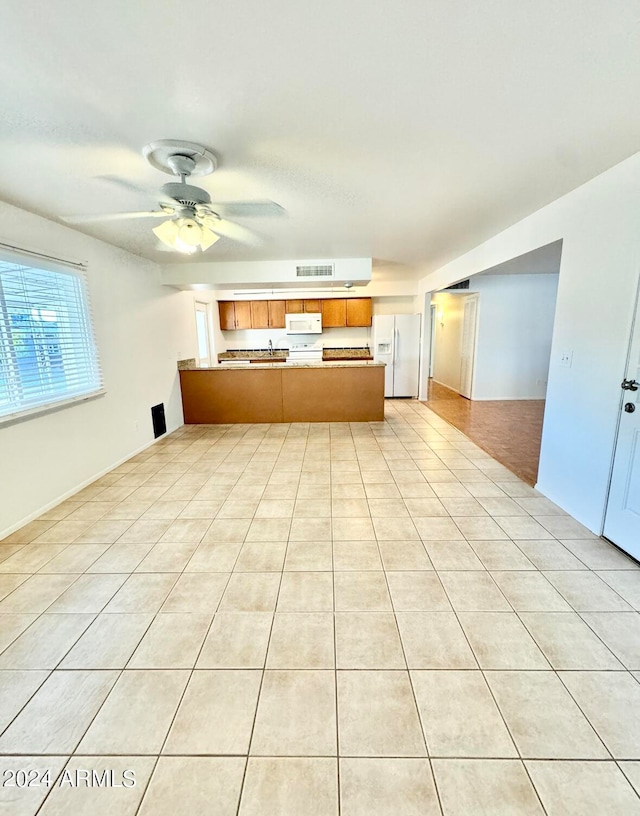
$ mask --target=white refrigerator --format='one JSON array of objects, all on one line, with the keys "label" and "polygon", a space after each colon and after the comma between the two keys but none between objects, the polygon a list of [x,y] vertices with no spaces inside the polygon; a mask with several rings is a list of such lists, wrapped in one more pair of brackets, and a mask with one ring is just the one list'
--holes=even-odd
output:
[{"label": "white refrigerator", "polygon": [[385,363],[385,397],[417,397],[419,388],[419,361],[421,316],[417,314],[404,314],[400,315],[375,315],[372,322],[373,354],[375,361]]}]

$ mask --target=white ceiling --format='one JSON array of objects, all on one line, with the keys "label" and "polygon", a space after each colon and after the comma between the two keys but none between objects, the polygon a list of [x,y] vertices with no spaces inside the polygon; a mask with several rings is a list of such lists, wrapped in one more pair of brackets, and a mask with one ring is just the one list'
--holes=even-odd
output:
[{"label": "white ceiling", "polygon": [[[260,249],[242,247],[223,238],[202,260],[363,257],[433,269],[634,153],[640,144],[638,2],[627,0],[488,0],[475,4],[465,0],[356,0],[313,4],[292,0],[186,3],[175,0],[48,0],[28,0],[3,6],[0,105],[0,198],[49,217],[154,208],[156,189],[169,178],[146,165],[139,151],[149,141],[172,138],[201,142],[218,154],[221,168],[201,182],[216,200],[271,198],[287,209],[287,219],[244,221],[266,237]],[[157,252],[149,220],[81,227],[86,232],[134,252],[167,263],[167,254]],[[146,196],[103,177],[118,175],[150,191]]]}]

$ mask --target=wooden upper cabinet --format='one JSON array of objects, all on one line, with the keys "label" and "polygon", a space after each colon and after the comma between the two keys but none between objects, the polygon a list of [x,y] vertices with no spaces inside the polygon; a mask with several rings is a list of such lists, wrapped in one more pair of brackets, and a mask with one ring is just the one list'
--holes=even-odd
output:
[{"label": "wooden upper cabinet", "polygon": [[236,329],[247,329],[252,328],[251,315],[251,301],[235,301],[235,325]]},{"label": "wooden upper cabinet", "polygon": [[269,301],[250,301],[251,324],[251,328],[258,329],[269,328]]},{"label": "wooden upper cabinet", "polygon": [[368,327],[372,325],[372,305],[371,298],[351,298],[346,300],[346,326],[351,327]]},{"label": "wooden upper cabinet", "polygon": [[271,328],[285,328],[285,301],[281,300],[268,300],[269,326]]},{"label": "wooden upper cabinet", "polygon": [[341,327],[346,327],[346,299],[324,299],[320,301],[322,318],[322,328]]},{"label": "wooden upper cabinet", "polygon": [[219,301],[218,304],[220,323],[221,330],[233,330],[236,328],[235,323],[235,303],[232,301]]},{"label": "wooden upper cabinet", "polygon": [[334,298],[330,299],[302,299],[290,300],[218,301],[220,327],[223,331],[254,328],[285,328],[285,313],[322,313],[322,328],[343,327],[369,327],[372,323],[372,313],[371,298]]}]

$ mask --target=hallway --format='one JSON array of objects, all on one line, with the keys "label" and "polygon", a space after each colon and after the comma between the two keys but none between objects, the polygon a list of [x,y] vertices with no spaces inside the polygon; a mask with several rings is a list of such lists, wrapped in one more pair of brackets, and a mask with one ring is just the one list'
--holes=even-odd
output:
[{"label": "hallway", "polygon": [[640,816],[640,568],[571,518],[418,401],[387,401],[384,423],[184,426],[0,543],[0,752],[3,768],[50,769],[53,781],[66,767],[135,771],[136,786],[99,789],[66,787],[0,788],[0,808],[15,816],[108,816],[179,816],[191,812],[221,816],[515,816]]}]

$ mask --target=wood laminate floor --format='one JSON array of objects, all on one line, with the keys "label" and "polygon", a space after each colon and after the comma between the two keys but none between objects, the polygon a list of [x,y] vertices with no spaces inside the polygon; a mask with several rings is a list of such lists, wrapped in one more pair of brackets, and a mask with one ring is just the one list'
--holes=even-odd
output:
[{"label": "wood laminate floor", "polygon": [[453,390],[430,380],[426,404],[430,409],[464,433],[483,449],[533,487],[537,480],[545,400],[481,401],[474,401],[466,399]]}]

